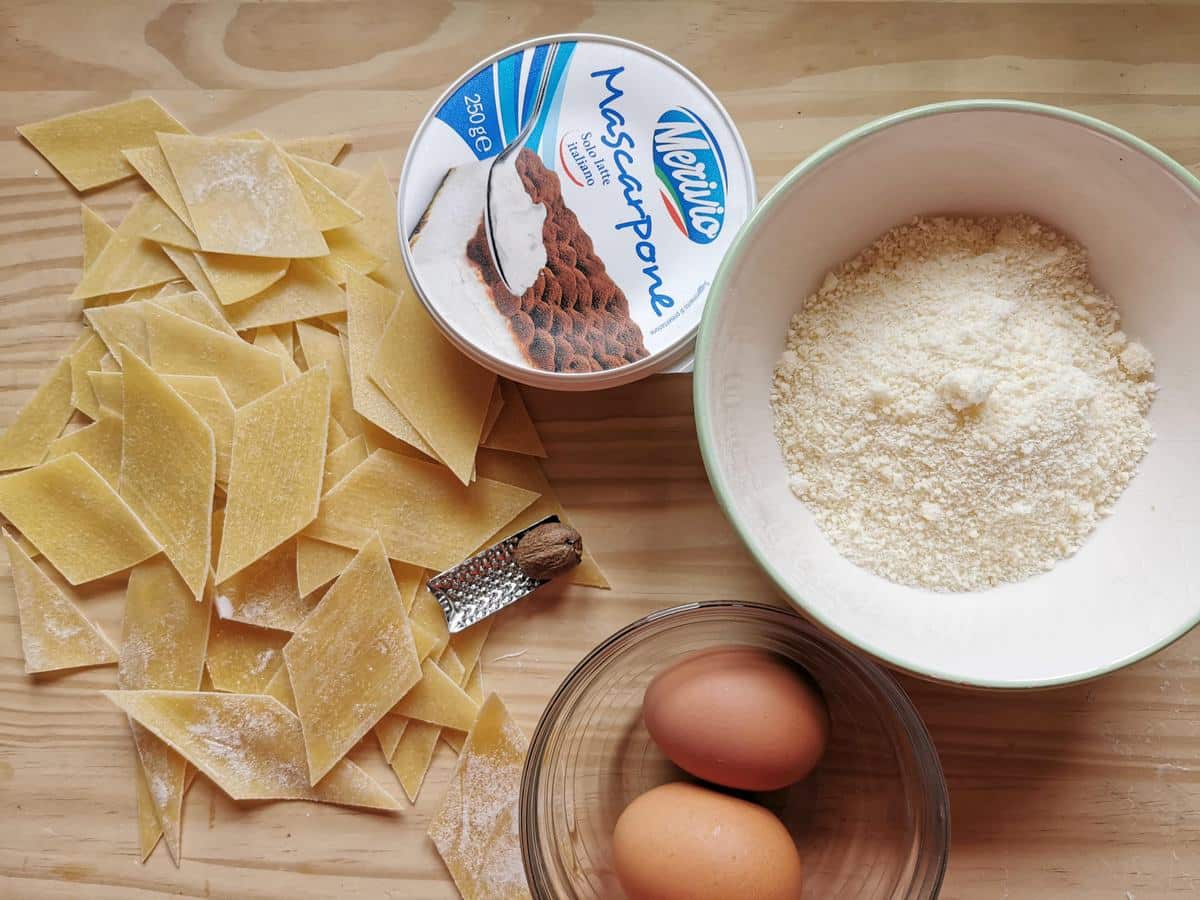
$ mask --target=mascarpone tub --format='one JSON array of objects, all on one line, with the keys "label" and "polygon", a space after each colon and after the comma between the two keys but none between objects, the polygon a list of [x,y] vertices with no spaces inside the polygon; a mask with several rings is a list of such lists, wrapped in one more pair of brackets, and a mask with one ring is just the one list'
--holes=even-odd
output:
[{"label": "mascarpone tub", "polygon": [[[464,353],[503,376],[540,388],[584,390],[617,386],[659,371],[689,371],[695,338],[714,272],[756,200],[753,173],[742,139],[719,101],[692,73],[674,61],[638,44],[605,36],[576,34],[535,39],[499,52],[459,78],[436,103],[416,132],[401,177],[397,208],[401,243],[414,288],[443,331]],[[538,88],[549,62],[545,99],[524,144],[492,172],[492,229],[505,278],[497,269],[482,225],[489,169],[533,115]]]}]

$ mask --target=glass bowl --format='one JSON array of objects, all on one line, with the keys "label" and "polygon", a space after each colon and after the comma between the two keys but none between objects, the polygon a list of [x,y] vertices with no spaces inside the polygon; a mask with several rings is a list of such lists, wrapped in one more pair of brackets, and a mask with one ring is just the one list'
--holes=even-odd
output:
[{"label": "glass bowl", "polygon": [[691,603],[653,614],[621,630],[599,645],[570,673],[550,701],[532,737],[520,790],[520,828],[523,857],[531,891],[535,900],[585,900],[624,897],[612,867],[611,835],[618,816],[633,799],[655,786],[672,781],[696,781],[664,758],[648,735],[641,717],[643,693],[655,675],[687,653],[717,646],[744,645],[771,651],[794,661],[816,681],[828,704],[832,725],[828,750],[813,775],[787,789],[751,797],[778,814],[795,839],[804,864],[804,896],[826,900],[920,900],[938,896],[949,849],[949,806],[946,786],[935,748],[913,705],[898,684],[877,665],[835,644],[791,611],[745,602]]}]

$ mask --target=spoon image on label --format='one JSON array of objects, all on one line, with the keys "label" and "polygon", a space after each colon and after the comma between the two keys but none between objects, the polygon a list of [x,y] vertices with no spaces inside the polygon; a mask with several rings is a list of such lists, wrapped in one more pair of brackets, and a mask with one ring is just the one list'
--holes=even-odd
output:
[{"label": "spoon image on label", "polygon": [[[515,190],[525,194],[515,167],[516,157],[535,127],[546,99],[559,44],[549,44],[531,111],[519,133],[492,161],[486,180],[484,210],[484,230],[488,247],[498,275],[510,293],[519,297],[529,288],[545,261],[545,249],[541,242],[541,225],[545,217],[545,209],[539,204],[533,204],[540,213],[535,223],[530,221],[528,197],[523,197],[524,202],[505,202]],[[510,211],[522,221],[513,223],[506,214]],[[541,261],[537,263],[537,249],[541,250]],[[537,247],[522,246],[536,242]],[[526,264],[532,256],[535,264]]]}]

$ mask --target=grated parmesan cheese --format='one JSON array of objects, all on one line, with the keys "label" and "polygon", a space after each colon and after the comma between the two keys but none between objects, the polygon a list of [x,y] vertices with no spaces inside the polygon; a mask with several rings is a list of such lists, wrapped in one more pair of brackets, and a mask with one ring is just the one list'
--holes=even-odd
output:
[{"label": "grated parmesan cheese", "polygon": [[976,590],[1029,577],[1075,552],[1127,485],[1153,438],[1145,418],[1155,394],[1152,354],[1123,333],[1114,303],[1090,282],[1084,248],[1024,215],[1000,218],[920,218],[888,232],[858,256],[830,273],[791,321],[786,348],[776,368],[771,396],[776,433],[789,473],[788,488],[810,508],[832,545],[855,563],[902,584],[952,591]]}]

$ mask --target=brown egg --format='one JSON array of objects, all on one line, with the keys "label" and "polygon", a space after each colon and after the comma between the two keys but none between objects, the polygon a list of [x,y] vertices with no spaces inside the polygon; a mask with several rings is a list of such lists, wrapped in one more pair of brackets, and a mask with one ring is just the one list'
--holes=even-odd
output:
[{"label": "brown egg", "polygon": [[731,647],[702,652],[686,658],[658,675],[644,694],[643,716],[647,730],[663,753],[682,769],[699,778],[736,789],[762,791],[782,788],[807,776],[821,759],[828,738],[829,716],[823,700],[798,669],[779,656],[755,649]]},{"label": "brown egg", "polygon": [[614,867],[621,885],[630,900],[799,900],[802,888],[802,868],[799,855],[787,830],[775,816],[758,805],[694,785],[675,782],[655,788],[636,799],[621,813],[613,834]]}]

